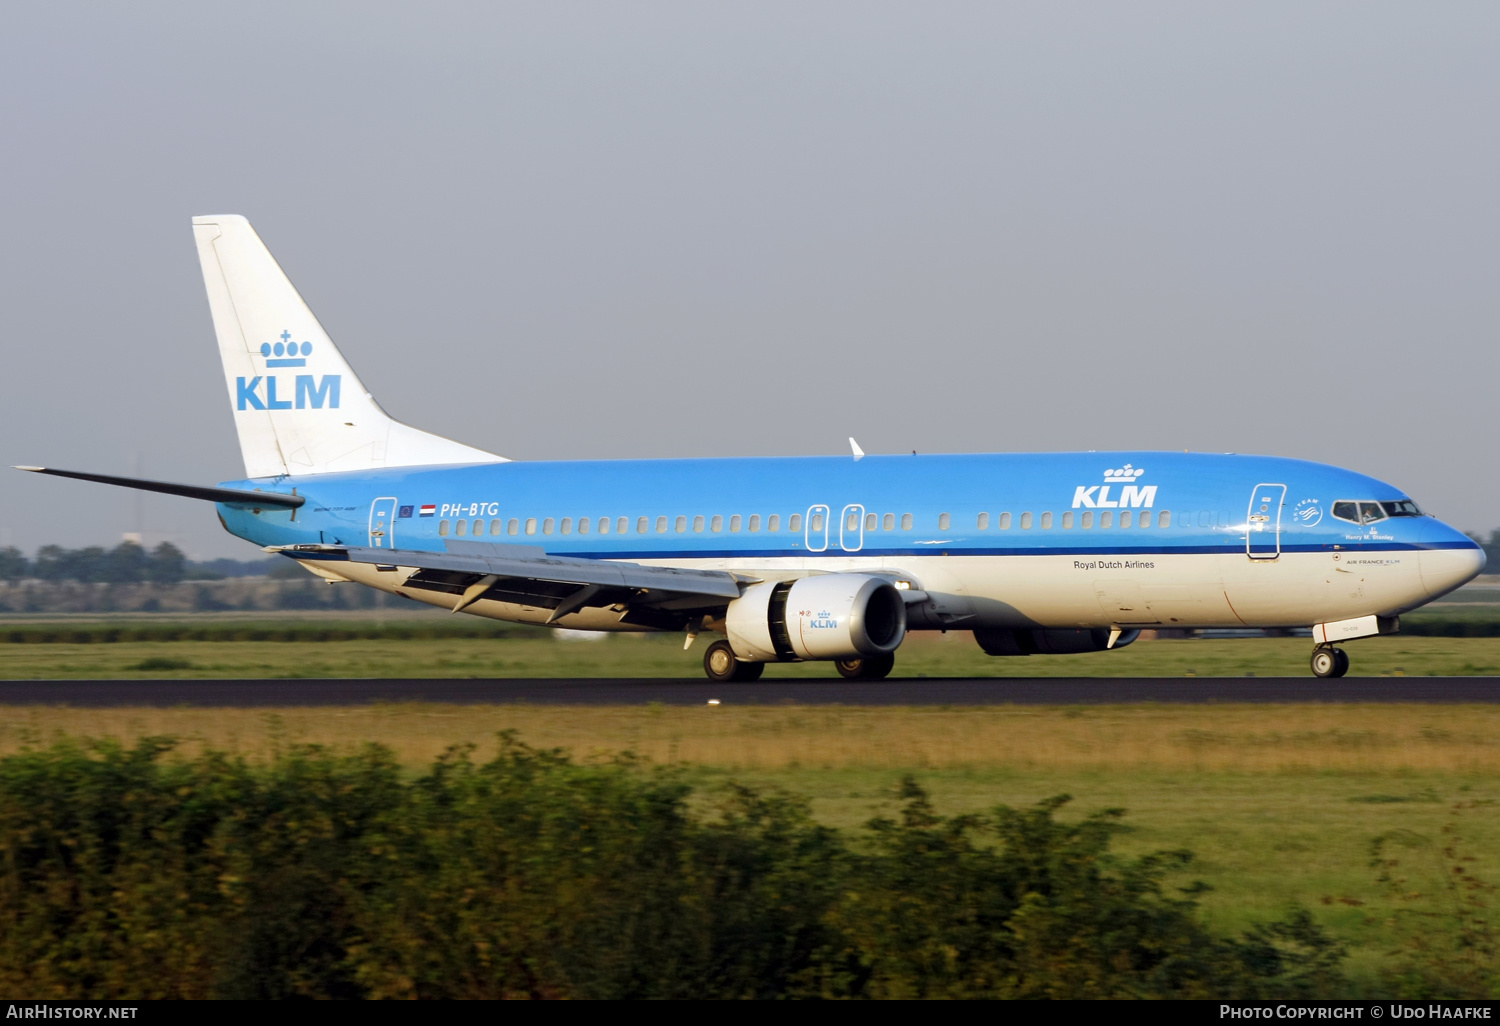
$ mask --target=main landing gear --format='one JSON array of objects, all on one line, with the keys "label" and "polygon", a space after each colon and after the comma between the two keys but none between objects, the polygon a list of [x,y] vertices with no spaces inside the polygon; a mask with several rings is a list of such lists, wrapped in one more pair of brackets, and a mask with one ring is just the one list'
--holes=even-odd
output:
[{"label": "main landing gear", "polygon": [[835,664],[838,674],[847,679],[883,679],[890,673],[894,664],[894,653],[885,655],[839,660]]},{"label": "main landing gear", "polygon": [[756,680],[762,675],[765,664],[758,662],[749,662],[738,658],[727,640],[718,640],[709,646],[704,656],[704,668],[709,679],[718,682],[747,682]]},{"label": "main landing gear", "polygon": [[1349,668],[1349,657],[1344,650],[1326,645],[1321,645],[1314,649],[1311,658],[1311,670],[1318,678],[1339,678],[1344,676]]}]

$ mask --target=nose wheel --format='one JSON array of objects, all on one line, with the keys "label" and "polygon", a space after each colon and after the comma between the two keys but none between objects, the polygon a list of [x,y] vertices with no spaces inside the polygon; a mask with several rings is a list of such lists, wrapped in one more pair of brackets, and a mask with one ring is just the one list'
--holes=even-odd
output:
[{"label": "nose wheel", "polygon": [[719,640],[710,645],[705,654],[704,661],[705,672],[709,679],[718,682],[746,682],[756,680],[762,675],[765,663],[744,661],[737,657],[727,640]]},{"label": "nose wheel", "polygon": [[1318,678],[1341,678],[1347,673],[1349,666],[1349,658],[1344,650],[1327,646],[1320,646],[1314,650],[1311,659],[1311,670]]}]

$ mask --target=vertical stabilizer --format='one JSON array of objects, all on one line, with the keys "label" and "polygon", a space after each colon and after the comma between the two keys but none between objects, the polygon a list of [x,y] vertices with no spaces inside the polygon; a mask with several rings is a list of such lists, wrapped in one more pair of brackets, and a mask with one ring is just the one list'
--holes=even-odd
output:
[{"label": "vertical stabilizer", "polygon": [[503,458],[391,420],[368,393],[246,219],[238,214],[194,217],[194,233],[248,477],[311,474],[416,465],[503,462]]}]

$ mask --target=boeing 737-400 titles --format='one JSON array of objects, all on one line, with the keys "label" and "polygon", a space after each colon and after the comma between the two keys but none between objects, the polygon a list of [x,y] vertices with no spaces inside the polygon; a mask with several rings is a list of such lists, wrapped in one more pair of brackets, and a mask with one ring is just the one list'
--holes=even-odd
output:
[{"label": "boeing 737-400 titles", "polygon": [[884,677],[910,630],[968,631],[993,656],[1060,654],[1121,648],[1146,628],[1313,628],[1312,672],[1341,677],[1349,666],[1342,642],[1396,631],[1399,616],[1464,584],[1482,571],[1485,553],[1464,534],[1424,512],[1398,488],[1354,471],[1294,459],[1176,452],[866,455],[852,442],[848,457],[518,462],[407,426],[388,417],[362,384],[244,217],[195,217],[193,226],[246,474],[210,488],[33,467],[23,469],[213,501],[226,531],[300,563],[329,582],[354,582],[451,610],[520,623],[601,631],[712,632],[703,665],[714,680],[755,680],[768,662],[823,659],[846,677]]}]

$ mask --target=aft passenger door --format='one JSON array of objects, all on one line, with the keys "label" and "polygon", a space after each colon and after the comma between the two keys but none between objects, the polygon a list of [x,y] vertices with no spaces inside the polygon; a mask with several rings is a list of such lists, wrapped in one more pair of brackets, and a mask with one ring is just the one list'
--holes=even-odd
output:
[{"label": "aft passenger door", "polygon": [[1253,560],[1276,560],[1280,554],[1280,534],[1282,510],[1287,486],[1283,484],[1262,483],[1257,485],[1250,498],[1247,514],[1246,540],[1248,557]]},{"label": "aft passenger door", "polygon": [[372,503],[369,521],[369,548],[394,548],[394,523],[397,499],[393,497],[378,498]]}]

